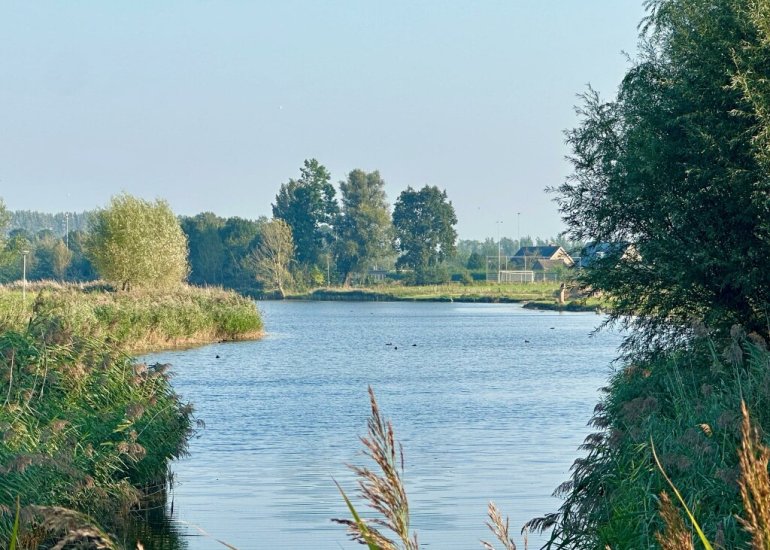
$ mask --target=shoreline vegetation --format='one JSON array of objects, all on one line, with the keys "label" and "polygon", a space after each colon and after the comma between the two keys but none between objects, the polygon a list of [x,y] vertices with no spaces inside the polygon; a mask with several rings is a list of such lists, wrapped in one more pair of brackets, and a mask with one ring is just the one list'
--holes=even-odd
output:
[{"label": "shoreline vegetation", "polygon": [[501,284],[493,283],[468,285],[449,284],[413,286],[397,285],[383,285],[367,287],[339,288],[318,288],[304,292],[286,293],[285,300],[328,301],[394,301],[433,302],[488,303],[519,303],[528,309],[568,311],[601,312],[606,305],[600,299],[570,296],[565,299],[564,303],[559,304],[560,283]]},{"label": "shoreline vegetation", "polygon": [[47,283],[0,286],[0,477],[0,547],[9,547],[12,541],[20,549],[64,547],[86,541],[100,548],[135,547],[123,534],[121,543],[106,531],[123,532],[132,512],[150,502],[163,502],[170,477],[169,462],[186,454],[187,442],[195,430],[193,407],[172,390],[167,364],[144,364],[133,359],[134,354],[205,343],[258,338],[264,329],[255,302],[228,290],[184,286],[161,291],[144,289],[117,293],[106,284],[70,285]]},{"label": "shoreline vegetation", "polygon": [[137,289],[130,292],[116,292],[106,283],[65,284],[49,281],[27,283],[25,293],[21,283],[0,286],[0,324],[20,330],[34,313],[56,316],[66,329],[83,336],[105,340],[132,354],[181,348],[217,342],[256,339],[263,335],[264,327],[258,310],[253,301],[232,291],[183,285],[174,290]]}]

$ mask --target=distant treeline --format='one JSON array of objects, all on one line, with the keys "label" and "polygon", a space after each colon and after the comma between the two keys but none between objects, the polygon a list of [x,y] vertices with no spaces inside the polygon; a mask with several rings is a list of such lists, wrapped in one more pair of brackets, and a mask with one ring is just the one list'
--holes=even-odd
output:
[{"label": "distant treeline", "polygon": [[15,230],[24,230],[34,235],[43,230],[51,230],[55,236],[64,237],[68,231],[86,231],[88,228],[89,220],[92,215],[92,211],[76,212],[54,213],[48,213],[26,210],[10,211],[10,220],[7,229],[9,232]]},{"label": "distant treeline", "polygon": [[[48,213],[27,211],[9,211],[10,216],[4,253],[0,265],[0,284],[22,279],[24,265],[22,252],[26,251],[26,276],[28,280],[90,281],[98,277],[85,252],[87,244],[88,226],[92,211],[77,213]],[[190,272],[188,278],[191,284],[224,287],[251,294],[262,293],[262,285],[257,282],[254,263],[249,259],[261,240],[262,228],[269,220],[264,217],[254,220],[237,217],[223,218],[208,211],[197,215],[180,217],[180,224],[188,240]],[[486,270],[486,258],[496,258],[498,254],[498,240],[490,238],[482,241],[462,239],[457,242],[457,254],[446,262],[447,273],[456,276],[469,272],[480,274]],[[506,237],[500,239],[499,249],[503,258],[515,254],[519,247],[537,244],[557,243],[570,250],[571,244],[559,238],[543,239],[526,236],[519,240]],[[339,283],[336,267],[332,263],[328,273],[333,283]],[[391,258],[382,268],[395,270],[395,261]],[[69,222],[69,233],[65,232]]]}]

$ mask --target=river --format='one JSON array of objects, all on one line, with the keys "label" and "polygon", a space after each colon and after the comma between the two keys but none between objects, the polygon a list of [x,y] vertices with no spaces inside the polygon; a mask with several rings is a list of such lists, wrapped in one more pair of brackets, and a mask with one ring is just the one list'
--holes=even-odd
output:
[{"label": "river", "polygon": [[[190,443],[190,456],[174,464],[173,507],[165,534],[147,548],[223,549],[214,539],[221,539],[241,550],[265,548],[358,548],[330,518],[349,516],[333,481],[334,477],[353,497],[356,484],[345,463],[367,464],[357,437],[365,434],[369,408],[366,387],[373,386],[384,415],[393,421],[397,438],[404,444],[406,489],[421,547],[446,550],[480,548],[479,539],[492,540],[485,524],[487,502],[493,499],[510,518],[514,533],[528,519],[557,509],[561,501],[549,495],[568,475],[568,470],[589,430],[586,424],[610,371],[621,337],[608,331],[590,335],[602,318],[594,314],[531,311],[514,304],[294,302],[260,302],[268,334],[260,341],[222,344],[152,355],[146,360],[172,363],[176,391],[193,404],[205,426]],[[544,538],[532,535],[530,549]]]}]

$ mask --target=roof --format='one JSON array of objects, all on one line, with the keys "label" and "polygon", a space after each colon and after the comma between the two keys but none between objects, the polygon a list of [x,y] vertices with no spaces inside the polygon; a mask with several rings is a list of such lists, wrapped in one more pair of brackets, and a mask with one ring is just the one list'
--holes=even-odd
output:
[{"label": "roof", "polygon": [[625,242],[618,242],[614,243],[606,242],[594,242],[586,245],[581,252],[579,263],[579,267],[587,267],[595,261],[610,256],[616,256],[621,257],[625,255],[631,245]]},{"label": "roof", "polygon": [[549,259],[559,251],[562,247],[555,245],[550,245],[546,246],[531,246],[521,247],[513,257],[521,257],[525,256],[530,257],[541,257]]}]

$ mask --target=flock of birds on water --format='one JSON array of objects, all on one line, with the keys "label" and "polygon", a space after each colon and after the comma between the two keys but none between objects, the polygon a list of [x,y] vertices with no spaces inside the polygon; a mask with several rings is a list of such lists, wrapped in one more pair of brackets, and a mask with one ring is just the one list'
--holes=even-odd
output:
[{"label": "flock of birds on water", "polygon": [[[394,351],[398,351],[398,346],[393,344],[392,342],[388,342],[384,345],[391,347],[393,347]],[[532,342],[528,339],[524,339],[524,343],[528,344]],[[413,343],[410,347],[417,347],[417,343]],[[215,358],[219,359],[221,355],[217,354]],[[550,330],[555,330],[555,327],[550,327]]]}]

